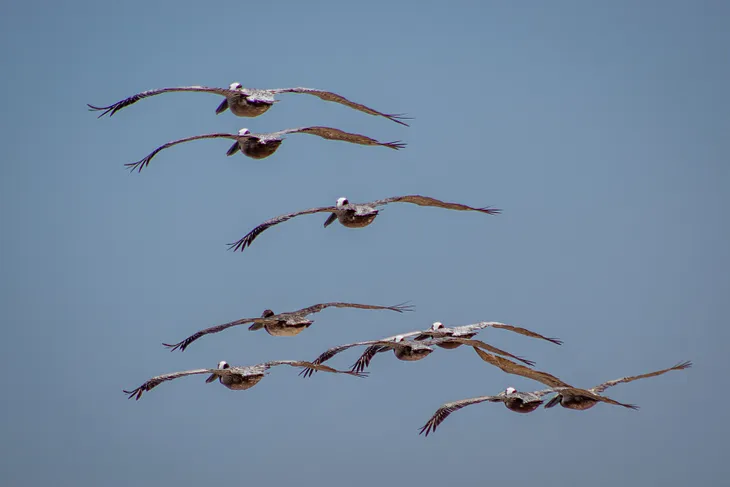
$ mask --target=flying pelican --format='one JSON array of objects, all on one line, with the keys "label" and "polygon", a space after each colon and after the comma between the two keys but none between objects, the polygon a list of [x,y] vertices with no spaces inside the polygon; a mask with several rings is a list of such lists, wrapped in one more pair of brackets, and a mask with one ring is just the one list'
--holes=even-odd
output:
[{"label": "flying pelican", "polygon": [[153,377],[132,391],[123,390],[130,400],[133,396],[138,401],[144,392],[149,391],[163,382],[186,376],[200,374],[211,374],[205,382],[210,383],[218,379],[221,384],[232,390],[245,390],[254,386],[268,373],[268,369],[275,366],[286,365],[307,369],[313,369],[333,373],[341,373],[365,378],[365,375],[347,371],[340,371],[327,366],[319,365],[304,361],[296,361],[287,360],[283,361],[272,361],[250,366],[230,366],[226,361],[221,361],[216,369],[197,369],[166,374]]},{"label": "flying pelican", "polygon": [[342,196],[338,199],[335,206],[319,207],[282,215],[270,219],[257,226],[242,238],[236,242],[229,244],[229,249],[235,251],[242,251],[253,242],[256,237],[268,228],[291,219],[297,216],[318,213],[331,213],[324,223],[324,228],[337,220],[344,226],[350,228],[362,228],[371,224],[380,211],[376,207],[396,202],[412,203],[421,206],[430,206],[462,211],[476,211],[491,215],[500,214],[501,210],[487,207],[483,208],[476,208],[461,204],[446,202],[430,197],[418,195],[408,195],[382,199],[367,203],[349,203],[348,199]]},{"label": "flying pelican", "polygon": [[[407,338],[418,341],[430,340],[430,344],[445,349],[454,349],[467,343],[461,341],[439,340],[434,339],[454,337],[459,338],[471,339],[481,330],[488,327],[500,328],[509,330],[530,337],[539,338],[559,345],[563,343],[559,339],[546,337],[523,328],[496,322],[482,322],[473,324],[447,328],[440,322],[434,322],[430,329],[410,332],[389,337],[382,340],[391,341],[398,337]],[[363,370],[369,366],[370,362],[375,355],[390,350],[382,345],[370,345],[356,362],[352,370]],[[517,359],[524,362],[523,360],[508,353],[495,348],[492,352]],[[527,360],[528,365],[535,365]]]},{"label": "flying pelican", "polygon": [[328,140],[338,140],[363,145],[369,145],[382,146],[397,150],[405,147],[405,143],[398,141],[384,143],[363,135],[345,132],[336,128],[317,126],[286,129],[269,133],[252,133],[246,128],[240,129],[237,134],[227,133],[215,133],[199,135],[175,140],[158,147],[142,159],[136,162],[125,164],[132,171],[136,170],[140,173],[143,168],[148,166],[153,157],[161,151],[178,144],[199,139],[222,138],[236,140],[227,152],[227,156],[233,155],[240,150],[245,155],[254,159],[263,159],[272,155],[282,143],[285,135],[296,133],[312,134]]},{"label": "flying pelican", "polygon": [[393,306],[382,306],[352,303],[336,302],[318,304],[298,310],[276,314],[271,309],[265,309],[260,318],[245,318],[224,324],[211,327],[200,331],[175,344],[162,344],[166,347],[171,348],[171,351],[178,350],[183,351],[194,341],[207,334],[217,333],[234,326],[250,323],[249,330],[254,331],[264,328],[271,336],[293,336],[298,334],[315,322],[306,318],[307,316],[321,311],[330,307],[381,310],[389,310],[401,313],[405,311],[412,311],[414,306],[403,303]]},{"label": "flying pelican", "polygon": [[451,413],[470,405],[485,402],[501,402],[510,410],[519,413],[529,413],[537,409],[543,402],[542,397],[547,394],[554,393],[554,389],[546,389],[538,391],[528,392],[521,392],[512,387],[508,387],[507,389],[494,396],[483,396],[460,400],[448,403],[441,406],[421,429],[419,434],[425,434],[427,437],[431,431],[435,432],[437,428]]},{"label": "flying pelican", "polygon": [[[482,322],[466,325],[451,327],[445,327],[442,322],[436,322],[433,323],[429,330],[410,332],[405,336],[411,336],[415,335],[413,339],[418,340],[424,340],[430,338],[452,337],[473,338],[480,331],[486,328],[492,328],[505,329],[528,337],[537,338],[560,345],[564,342],[556,338],[549,338],[524,328],[497,322]],[[448,349],[460,347],[463,344],[456,342],[445,342],[437,346]]]},{"label": "flying pelican", "polygon": [[256,117],[264,113],[276,102],[275,95],[281,93],[300,93],[313,95],[325,101],[336,102],[362,112],[372,115],[385,117],[401,125],[408,126],[403,120],[410,119],[402,114],[386,114],[349,100],[337,94],[322,90],[299,87],[295,88],[273,89],[256,89],[244,88],[238,81],[230,84],[228,88],[215,88],[199,86],[175,87],[144,91],[117,102],[111,105],[102,107],[87,105],[91,111],[103,111],[98,118],[108,114],[112,116],[122,108],[131,105],[144,98],[168,92],[202,92],[216,94],[226,98],[216,109],[216,114],[222,113],[229,108],[233,114],[242,117]]},{"label": "flying pelican", "polygon": [[[351,370],[355,372],[361,372],[367,367],[375,354],[392,349],[397,359],[405,361],[415,361],[423,359],[433,351],[433,346],[452,341],[478,348],[487,350],[493,353],[507,356],[531,366],[534,362],[511,354],[481,341],[463,338],[451,337],[433,339],[420,341],[406,340],[404,334],[382,339],[358,342],[342,345],[328,349],[315,359],[312,363],[321,364],[343,351],[356,346],[369,346],[365,353],[352,365]],[[302,371],[299,375],[310,377],[314,371]]]},{"label": "flying pelican", "polygon": [[689,361],[680,363],[672,367],[642,375],[623,378],[603,383],[589,389],[576,388],[548,373],[528,368],[498,356],[486,353],[478,348],[473,347],[477,354],[485,361],[498,367],[506,373],[518,375],[535,380],[547,385],[558,394],[545,405],[546,408],[552,407],[559,403],[566,408],[578,410],[590,409],[599,402],[622,406],[627,408],[638,409],[638,406],[618,402],[599,394],[604,390],[617,384],[660,375],[672,370],[682,370],[693,365]]}]

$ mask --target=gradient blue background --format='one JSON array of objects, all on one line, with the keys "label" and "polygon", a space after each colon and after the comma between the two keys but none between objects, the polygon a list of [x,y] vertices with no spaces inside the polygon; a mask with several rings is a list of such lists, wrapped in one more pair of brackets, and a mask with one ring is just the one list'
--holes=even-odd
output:
[{"label": "gradient blue background", "polygon": [[[728,199],[730,137],[728,3],[719,1],[513,2],[365,2],[200,3],[7,2],[0,20],[0,45],[5,93],[0,119],[4,150],[0,187],[2,418],[0,425],[0,485],[364,485],[538,482],[542,485],[570,485],[589,478],[592,485],[718,485],[718,476],[727,475],[729,266]],[[165,383],[135,403],[121,393],[160,373],[213,366],[220,360],[242,365],[280,359],[311,359],[330,346],[428,327],[435,319],[456,325],[490,319],[511,323],[566,340],[562,348],[493,329],[480,337],[538,362],[538,366],[580,387],[693,360],[695,368],[610,389],[612,398],[641,405],[639,412],[601,405],[585,413],[556,409],[521,416],[491,404],[470,407],[450,417],[435,434],[424,439],[417,430],[443,402],[497,392],[510,385],[532,391],[542,384],[507,375],[481,362],[470,349],[439,350],[423,362],[401,363],[390,354],[377,357],[366,380],[320,373],[307,382],[282,366],[249,392],[233,392],[195,377]],[[332,90],[383,111],[406,112],[415,118],[410,129],[305,95],[284,95],[272,111],[254,120],[213,114],[220,98],[203,94],[167,94],[140,102],[109,119],[97,120],[84,104],[107,104],[148,88],[196,84],[225,87],[234,80],[254,88],[305,86]],[[267,232],[241,255],[224,247],[270,216],[334,202],[341,195],[360,202],[409,192],[505,210],[497,217],[391,204],[369,229],[321,228],[325,215],[300,217]],[[228,141],[199,141],[165,151],[141,174],[130,175],[122,168],[168,140],[215,131],[267,131],[318,123],[410,144],[400,152],[292,135],[270,159],[225,158]],[[297,338],[276,338],[241,328],[201,340],[184,353],[167,353],[159,343],[178,340],[203,327],[274,309],[282,312],[334,299],[388,305],[412,299],[418,310],[408,314],[334,309],[315,315],[316,324]],[[360,351],[350,351],[331,363],[346,369]]]}]

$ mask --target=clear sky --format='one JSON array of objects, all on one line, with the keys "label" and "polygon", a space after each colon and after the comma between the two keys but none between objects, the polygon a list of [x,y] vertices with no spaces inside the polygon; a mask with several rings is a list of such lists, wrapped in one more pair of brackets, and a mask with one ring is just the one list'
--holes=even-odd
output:
[{"label": "clear sky", "polygon": [[[550,486],[590,479],[591,485],[713,485],[727,470],[730,279],[727,217],[730,141],[728,3],[719,1],[511,2],[344,2],[178,2],[7,2],[0,17],[0,46],[5,94],[0,113],[3,152],[0,182],[0,359],[3,365],[0,434],[0,485],[15,485],[351,485],[534,482]],[[452,415],[432,437],[418,436],[418,429],[443,402],[501,391],[509,385],[533,391],[543,385],[504,373],[479,360],[471,349],[438,350],[422,362],[400,362],[390,354],[376,358],[366,380],[320,373],[306,381],[281,366],[253,389],[237,393],[194,376],[161,385],[134,403],[121,393],[160,373],[215,366],[220,360],[243,365],[282,359],[312,359],[330,346],[428,327],[436,319],[452,326],[486,320],[508,322],[565,340],[562,347],[493,329],[479,337],[537,362],[538,367],[580,387],[694,360],[693,369],[612,388],[608,396],[642,406],[639,412],[603,405],[582,413],[559,408],[518,416],[498,404],[477,404]],[[97,119],[84,104],[108,104],[146,89],[184,85],[228,86],[234,80],[258,88],[302,86],[329,89],[378,109],[415,117],[409,128],[305,95],[280,95],[281,102],[259,119],[214,114],[220,98],[204,94],[167,94],[141,101],[109,119]],[[230,253],[225,247],[269,216],[332,203],[341,195],[360,202],[411,192],[505,211],[496,216],[390,204],[368,229],[322,228],[325,215],[303,216],[267,231],[244,253]],[[197,141],[164,151],[139,175],[122,168],[168,140],[210,132],[271,131],[305,125],[325,125],[409,144],[400,152],[291,134],[275,155],[264,160],[224,156],[230,141]],[[199,341],[184,353],[169,353],[161,346],[207,326],[261,313],[267,307],[281,312],[331,300],[393,305],[410,299],[417,309],[411,314],[337,309],[320,312],[313,327],[295,338],[276,338],[241,327]],[[333,358],[332,365],[347,369],[361,349]]]}]

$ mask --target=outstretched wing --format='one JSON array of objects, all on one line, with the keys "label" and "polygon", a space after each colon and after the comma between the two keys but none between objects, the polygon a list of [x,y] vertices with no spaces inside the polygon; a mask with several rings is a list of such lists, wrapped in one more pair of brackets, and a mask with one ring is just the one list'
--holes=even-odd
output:
[{"label": "outstretched wing", "polygon": [[621,383],[626,383],[641,379],[657,376],[673,370],[682,370],[691,367],[692,365],[691,361],[686,361],[669,368],[653,372],[635,376],[626,377],[605,382],[589,390],[595,393],[601,393],[606,389]]},{"label": "outstretched wing", "polygon": [[338,94],[322,90],[300,87],[294,88],[275,89],[269,90],[273,93],[300,93],[313,95],[323,100],[338,103],[359,111],[372,115],[385,117],[401,125],[408,126],[408,124],[402,121],[412,119],[401,114],[388,114],[377,111],[364,105],[353,102]]},{"label": "outstretched wing", "polygon": [[204,92],[226,96],[232,96],[236,95],[240,96],[242,92],[223,88],[218,88],[198,86],[189,86],[187,87],[172,87],[145,91],[141,92],[119,101],[111,105],[100,107],[88,104],[87,105],[90,111],[104,111],[97,117],[100,118],[108,114],[110,117],[123,108],[133,104],[142,99],[164,93],[171,92]]},{"label": "outstretched wing", "polygon": [[493,353],[509,357],[531,366],[534,366],[534,362],[512,354],[479,340],[455,337],[446,337],[442,338],[439,338],[423,342],[429,345],[437,345],[441,343],[459,343],[486,350]]},{"label": "outstretched wing", "polygon": [[[329,360],[339,353],[355,346],[374,345],[394,345],[394,343],[381,340],[370,340],[372,341],[353,342],[355,343],[346,344],[331,348],[319,355],[312,363],[319,365]],[[313,373],[315,369],[303,370],[299,375],[305,377],[310,377]]]},{"label": "outstretched wing", "polygon": [[304,127],[288,129],[268,134],[263,139],[274,139],[279,140],[283,135],[295,133],[303,133],[315,135],[330,140],[343,141],[363,145],[369,145],[382,146],[397,150],[403,148],[407,145],[401,141],[385,142],[380,142],[375,139],[359,134],[346,132],[335,128],[319,126],[313,126],[311,127]]},{"label": "outstretched wing", "polygon": [[499,368],[507,373],[521,376],[538,381],[551,387],[573,387],[556,377],[548,373],[532,369],[513,362],[507,359],[485,352],[477,347],[474,347],[475,352],[485,361]]},{"label": "outstretched wing", "polygon": [[375,201],[371,203],[374,206],[384,205],[395,202],[402,202],[415,204],[421,206],[426,206],[439,207],[452,210],[465,211],[476,211],[492,215],[495,215],[501,213],[501,209],[489,208],[491,207],[478,208],[456,203],[446,202],[430,197],[419,195],[406,195],[387,198]]},{"label": "outstretched wing", "polygon": [[403,303],[392,306],[383,306],[363,304],[339,302],[331,302],[327,303],[318,304],[299,310],[293,313],[307,315],[319,312],[329,307],[366,309],[379,310],[389,310],[401,313],[405,311],[413,311],[414,306]]},{"label": "outstretched wing", "polygon": [[159,147],[142,159],[136,162],[124,164],[127,168],[128,166],[132,172],[136,170],[140,172],[145,166],[146,168],[154,156],[161,151],[178,144],[198,139],[223,138],[238,140],[238,134],[218,133],[212,133],[210,134],[206,134],[184,138],[169,142]]},{"label": "outstretched wing", "polygon": [[[616,401],[608,397],[596,394],[590,390],[570,387],[559,387],[552,389],[557,393],[561,394],[587,397],[596,401],[603,402],[609,404],[620,406],[638,411],[638,406],[631,404],[627,404]],[[547,408],[552,407],[550,402],[543,407]],[[553,398],[552,402],[556,398]]]},{"label": "outstretched wing", "polygon": [[[215,326],[199,331],[179,342],[174,344],[169,344],[163,343],[164,346],[169,348],[173,351],[178,350],[183,351],[193,342],[203,336],[208,334],[217,333],[234,326],[255,322],[266,322],[267,318],[246,318]],[[272,322],[276,322],[276,320],[267,320]]]},{"label": "outstretched wing", "polygon": [[332,212],[337,209],[333,206],[308,209],[301,211],[278,216],[268,220],[257,226],[242,238],[234,243],[229,244],[229,250],[238,251],[243,251],[248,246],[250,246],[253,241],[257,236],[270,227],[286,221],[297,216],[323,212]]},{"label": "outstretched wing", "polygon": [[424,434],[428,436],[430,432],[434,432],[441,423],[452,413],[469,405],[476,404],[487,401],[494,402],[502,402],[502,398],[498,396],[482,396],[448,403],[441,406],[420,430],[419,434]]},{"label": "outstretched wing", "polygon": [[350,371],[351,370],[355,372],[362,372],[365,368],[369,367],[371,361],[376,354],[390,350],[392,348],[378,345],[374,345],[367,348],[364,352],[351,367]]},{"label": "outstretched wing", "polygon": [[218,372],[221,369],[195,369],[156,376],[150,379],[140,386],[131,391],[125,390],[123,392],[128,395],[129,400],[133,397],[137,400],[139,400],[145,391],[149,391],[158,385],[163,382],[190,375],[203,374],[209,374]]},{"label": "outstretched wing", "polygon": [[352,375],[359,377],[367,377],[367,373],[348,371],[343,371],[332,368],[328,366],[304,361],[272,361],[261,364],[268,369],[268,368],[280,365],[286,365],[305,369],[301,372],[307,372],[320,371],[332,373]]},{"label": "outstretched wing", "polygon": [[540,334],[531,331],[525,328],[496,322],[491,322],[488,326],[501,329],[505,329],[529,337],[536,338],[548,341],[558,345],[562,345],[563,341],[557,338],[546,337]]}]

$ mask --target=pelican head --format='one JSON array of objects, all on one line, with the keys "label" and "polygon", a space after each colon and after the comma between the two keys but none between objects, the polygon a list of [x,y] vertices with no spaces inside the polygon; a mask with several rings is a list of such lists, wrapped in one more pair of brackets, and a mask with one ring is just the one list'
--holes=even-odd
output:
[{"label": "pelican head", "polygon": [[432,330],[437,330],[443,328],[444,328],[444,326],[442,322],[434,322],[431,327]]},{"label": "pelican head", "polygon": [[230,367],[230,365],[225,361],[220,361],[218,364],[218,369],[226,369]]},{"label": "pelican head", "polygon": [[507,395],[512,394],[516,392],[516,390],[515,388],[510,386],[505,391],[505,392]]},{"label": "pelican head", "polygon": [[337,199],[336,206],[338,208],[340,208],[349,204],[349,202],[347,198],[345,197],[341,197]]},{"label": "pelican head", "polygon": [[238,131],[238,135],[243,136],[247,135],[251,133],[249,129],[245,128],[243,128]]},{"label": "pelican head", "polygon": [[243,88],[242,84],[239,82],[234,82],[229,85],[229,89],[232,90],[239,90]]},{"label": "pelican head", "polygon": [[275,314],[272,310],[268,309],[266,309],[262,314],[262,318],[267,318],[275,315]]}]

